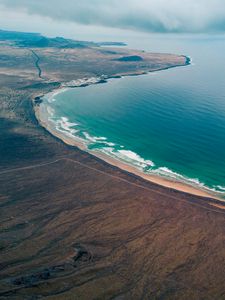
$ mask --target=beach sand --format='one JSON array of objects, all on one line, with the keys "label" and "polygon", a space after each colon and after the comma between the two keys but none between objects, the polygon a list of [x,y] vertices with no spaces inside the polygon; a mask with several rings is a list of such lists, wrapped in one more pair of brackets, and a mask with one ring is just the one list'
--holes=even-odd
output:
[{"label": "beach sand", "polygon": [[[113,158],[99,151],[90,151],[85,144],[83,139],[79,139],[79,137],[74,136],[71,134],[66,134],[65,132],[61,132],[55,128],[55,124],[50,122],[48,118],[47,112],[44,111],[44,103],[39,106],[35,106],[35,113],[38,120],[42,127],[46,128],[51,134],[57,137],[67,144],[73,146],[77,147],[82,150],[86,151],[110,164],[130,173],[132,173],[144,179],[149,181],[174,190],[180,191],[194,195],[205,197],[209,197],[217,200],[224,201],[224,200],[214,193],[202,188],[193,186],[188,184],[170,179],[164,178],[158,175],[151,174],[147,174],[130,165],[126,163]],[[62,91],[60,88],[58,91],[60,94]],[[54,95],[58,94],[55,90]]]}]

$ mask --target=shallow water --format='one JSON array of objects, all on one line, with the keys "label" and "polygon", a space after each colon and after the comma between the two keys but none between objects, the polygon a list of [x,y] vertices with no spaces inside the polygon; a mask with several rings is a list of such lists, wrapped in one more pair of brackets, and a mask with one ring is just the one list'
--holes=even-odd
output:
[{"label": "shallow water", "polygon": [[49,116],[55,123],[58,129],[71,134],[80,136],[87,142],[89,149],[100,151],[129,163],[146,172],[153,173],[183,181],[187,181],[191,184],[205,186],[211,189],[215,189],[219,192],[225,192],[225,63],[223,58],[225,51],[225,39],[221,37],[193,37],[189,36],[179,37],[170,36],[165,39],[159,36],[153,36],[141,43],[136,39],[127,44],[133,48],[140,48],[151,51],[170,52],[192,56],[193,65],[158,72],[136,77],[127,77],[120,79],[112,79],[106,84],[96,85],[68,90],[55,96],[50,102],[46,101],[49,111]]}]

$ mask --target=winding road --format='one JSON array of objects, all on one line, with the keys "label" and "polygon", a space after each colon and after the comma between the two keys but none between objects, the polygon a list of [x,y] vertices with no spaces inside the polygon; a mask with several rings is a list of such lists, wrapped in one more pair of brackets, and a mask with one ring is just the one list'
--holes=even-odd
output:
[{"label": "winding road", "polygon": [[31,48],[30,52],[31,51],[35,59],[35,65],[38,71],[38,77],[41,79],[43,79],[42,75],[42,71],[39,64],[40,60],[40,58],[37,53],[33,50]]}]

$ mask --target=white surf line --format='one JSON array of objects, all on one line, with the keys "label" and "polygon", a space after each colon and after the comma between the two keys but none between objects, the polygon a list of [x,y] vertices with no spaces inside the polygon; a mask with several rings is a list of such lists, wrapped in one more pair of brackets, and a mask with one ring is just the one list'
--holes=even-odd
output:
[{"label": "white surf line", "polygon": [[[69,154],[68,156],[62,157],[50,162],[34,165],[26,166],[28,167],[17,168],[0,172],[0,175],[21,170],[34,169],[32,168],[40,167],[53,164],[62,160],[67,160],[75,164],[81,165],[81,166],[110,177],[129,184],[142,189],[158,194],[174,199],[178,201],[186,203],[205,209],[205,210],[214,212],[219,213],[225,215],[225,212],[224,212],[220,210],[212,209],[203,205],[183,199],[180,199],[172,195],[151,189],[140,184],[138,184],[131,182],[130,181],[120,177],[98,169],[87,165],[76,160],[74,160],[70,158],[68,158]],[[184,194],[188,194],[193,196],[194,197],[200,197],[208,199],[207,198],[207,197],[200,196],[189,194],[191,193],[183,192]],[[134,175],[138,178],[142,179],[139,175]],[[172,190],[176,191],[178,190],[174,189]],[[179,191],[177,192],[181,192],[183,191]],[[220,202],[223,203],[223,201]],[[155,199],[150,199],[153,200]]]}]

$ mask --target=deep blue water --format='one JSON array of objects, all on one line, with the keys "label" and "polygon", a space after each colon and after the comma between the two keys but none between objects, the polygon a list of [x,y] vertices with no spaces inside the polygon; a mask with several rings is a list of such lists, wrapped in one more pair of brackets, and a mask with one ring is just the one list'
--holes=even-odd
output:
[{"label": "deep blue water", "polygon": [[182,54],[192,56],[193,65],[158,72],[136,77],[127,77],[120,79],[111,79],[107,84],[97,85],[69,90],[56,96],[55,101],[47,104],[54,110],[53,120],[57,123],[58,129],[66,131],[79,136],[87,141],[89,149],[100,151],[134,165],[145,172],[156,173],[162,176],[174,178],[194,184],[203,185],[221,192],[225,192],[225,62],[224,58],[225,48],[225,37],[193,36],[149,36],[149,39],[141,40],[135,39],[128,41],[128,46],[146,50]]}]

